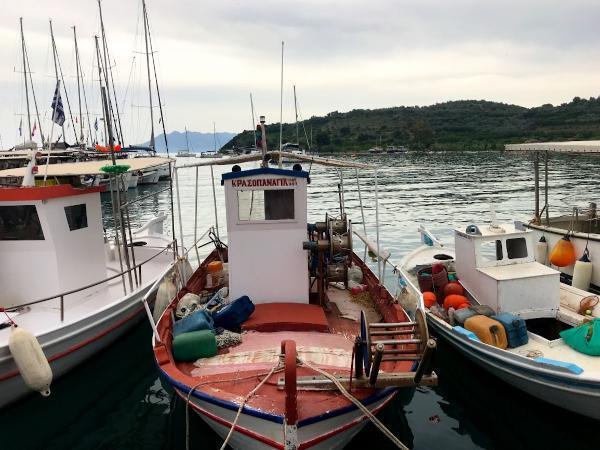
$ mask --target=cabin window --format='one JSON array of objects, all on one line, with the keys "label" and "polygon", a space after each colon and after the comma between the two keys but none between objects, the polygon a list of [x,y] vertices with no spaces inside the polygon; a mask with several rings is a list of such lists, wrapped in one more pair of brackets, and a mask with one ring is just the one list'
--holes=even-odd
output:
[{"label": "cabin window", "polygon": [[240,221],[260,221],[283,220],[294,220],[294,189],[283,189],[281,190],[257,190],[237,191],[238,197],[238,216]]},{"label": "cabin window", "polygon": [[65,209],[66,218],[69,226],[70,231],[72,231],[83,228],[87,228],[88,225],[87,220],[86,204],[79,204],[77,205],[67,206],[63,209]]},{"label": "cabin window", "polygon": [[38,214],[35,205],[20,205],[18,206],[0,206],[0,240],[44,240],[44,236]]},{"label": "cabin window", "polygon": [[526,239],[522,237],[518,238],[507,239],[506,242],[507,255],[509,259],[514,259],[525,258],[528,256],[527,249]]},{"label": "cabin window", "polygon": [[480,253],[484,261],[499,261],[503,259],[502,240],[496,240],[494,241],[485,241],[481,243],[480,249]]}]

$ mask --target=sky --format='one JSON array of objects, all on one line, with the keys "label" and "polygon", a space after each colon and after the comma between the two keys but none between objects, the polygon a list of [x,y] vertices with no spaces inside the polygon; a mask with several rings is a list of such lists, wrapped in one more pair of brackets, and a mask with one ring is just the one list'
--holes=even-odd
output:
[{"label": "sky", "polygon": [[[283,111],[283,122],[294,122],[294,103],[292,85],[296,85],[301,116],[305,118],[334,111],[407,105],[426,105],[458,99],[483,99],[527,106],[564,103],[575,97],[600,96],[600,34],[596,25],[600,14],[600,2],[577,0],[564,1],[398,0],[265,0],[257,3],[246,0],[146,0],[167,131],[184,129],[211,132],[214,123],[218,131],[239,132],[252,126],[249,93],[253,94],[256,115],[264,114],[269,122],[279,122],[280,108],[281,42],[285,40]],[[48,22],[52,18],[58,53],[74,118],[78,113],[72,26],[76,26],[91,124],[101,112],[97,69],[93,60],[94,50],[93,36],[100,32],[97,0],[0,0],[0,147],[7,149],[25,138],[18,133],[21,121],[24,136],[27,128],[19,22],[21,16],[43,132],[56,138],[63,132],[56,127],[50,131],[50,104],[56,83]],[[150,134],[149,106],[140,0],[102,0],[103,15],[125,138],[130,144],[146,141]],[[73,141],[70,118],[67,111],[67,140]],[[157,135],[161,126],[156,119]]]}]

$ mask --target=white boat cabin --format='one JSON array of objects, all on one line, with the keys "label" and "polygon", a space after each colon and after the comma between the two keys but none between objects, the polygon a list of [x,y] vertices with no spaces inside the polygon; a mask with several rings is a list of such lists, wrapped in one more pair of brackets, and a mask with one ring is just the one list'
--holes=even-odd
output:
[{"label": "white boat cabin", "polygon": [[512,223],[493,226],[487,224],[478,226],[470,225],[464,230],[455,230],[456,267],[457,275],[463,285],[475,298],[478,302],[489,306],[497,312],[508,312],[526,319],[556,317],[560,302],[560,272],[535,262],[532,235],[530,231],[517,229]]},{"label": "white boat cabin", "polygon": [[0,188],[0,274],[0,307],[9,308],[74,289],[99,281],[106,276],[100,194],[101,187],[75,188],[69,184],[43,187]]},{"label": "white boat cabin", "polygon": [[228,261],[230,297],[235,298],[247,294],[254,303],[292,302],[309,303],[309,284],[307,253],[302,246],[307,237],[307,186],[310,176],[297,165],[293,170],[270,168],[262,168],[243,171],[235,165],[232,172],[223,174],[222,180],[225,190],[227,225],[229,248]]}]

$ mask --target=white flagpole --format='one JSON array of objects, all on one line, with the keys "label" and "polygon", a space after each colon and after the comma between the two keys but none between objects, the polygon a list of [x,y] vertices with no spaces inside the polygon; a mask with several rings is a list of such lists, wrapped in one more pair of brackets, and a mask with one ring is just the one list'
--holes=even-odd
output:
[{"label": "white flagpole", "polygon": [[55,104],[52,113],[51,122],[51,129],[50,133],[49,142],[45,167],[45,171],[43,181],[43,186],[46,186],[50,154],[52,149],[53,129],[54,129],[56,110],[58,106],[58,102],[60,93],[60,80],[57,80],[57,85],[55,93],[57,96]]}]

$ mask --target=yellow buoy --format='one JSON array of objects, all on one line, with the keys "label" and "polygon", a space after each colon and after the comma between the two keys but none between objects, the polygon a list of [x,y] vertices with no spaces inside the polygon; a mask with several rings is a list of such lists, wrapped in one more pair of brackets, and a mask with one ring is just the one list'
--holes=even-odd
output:
[{"label": "yellow buoy", "polygon": [[550,255],[550,263],[558,267],[563,267],[571,265],[575,262],[577,258],[574,247],[568,235],[566,235],[560,239],[554,247]]},{"label": "yellow buoy", "polygon": [[13,324],[9,338],[9,348],[18,369],[26,385],[33,390],[39,392],[44,396],[50,396],[50,385],[52,381],[52,372],[47,359],[37,339],[28,331]]}]

